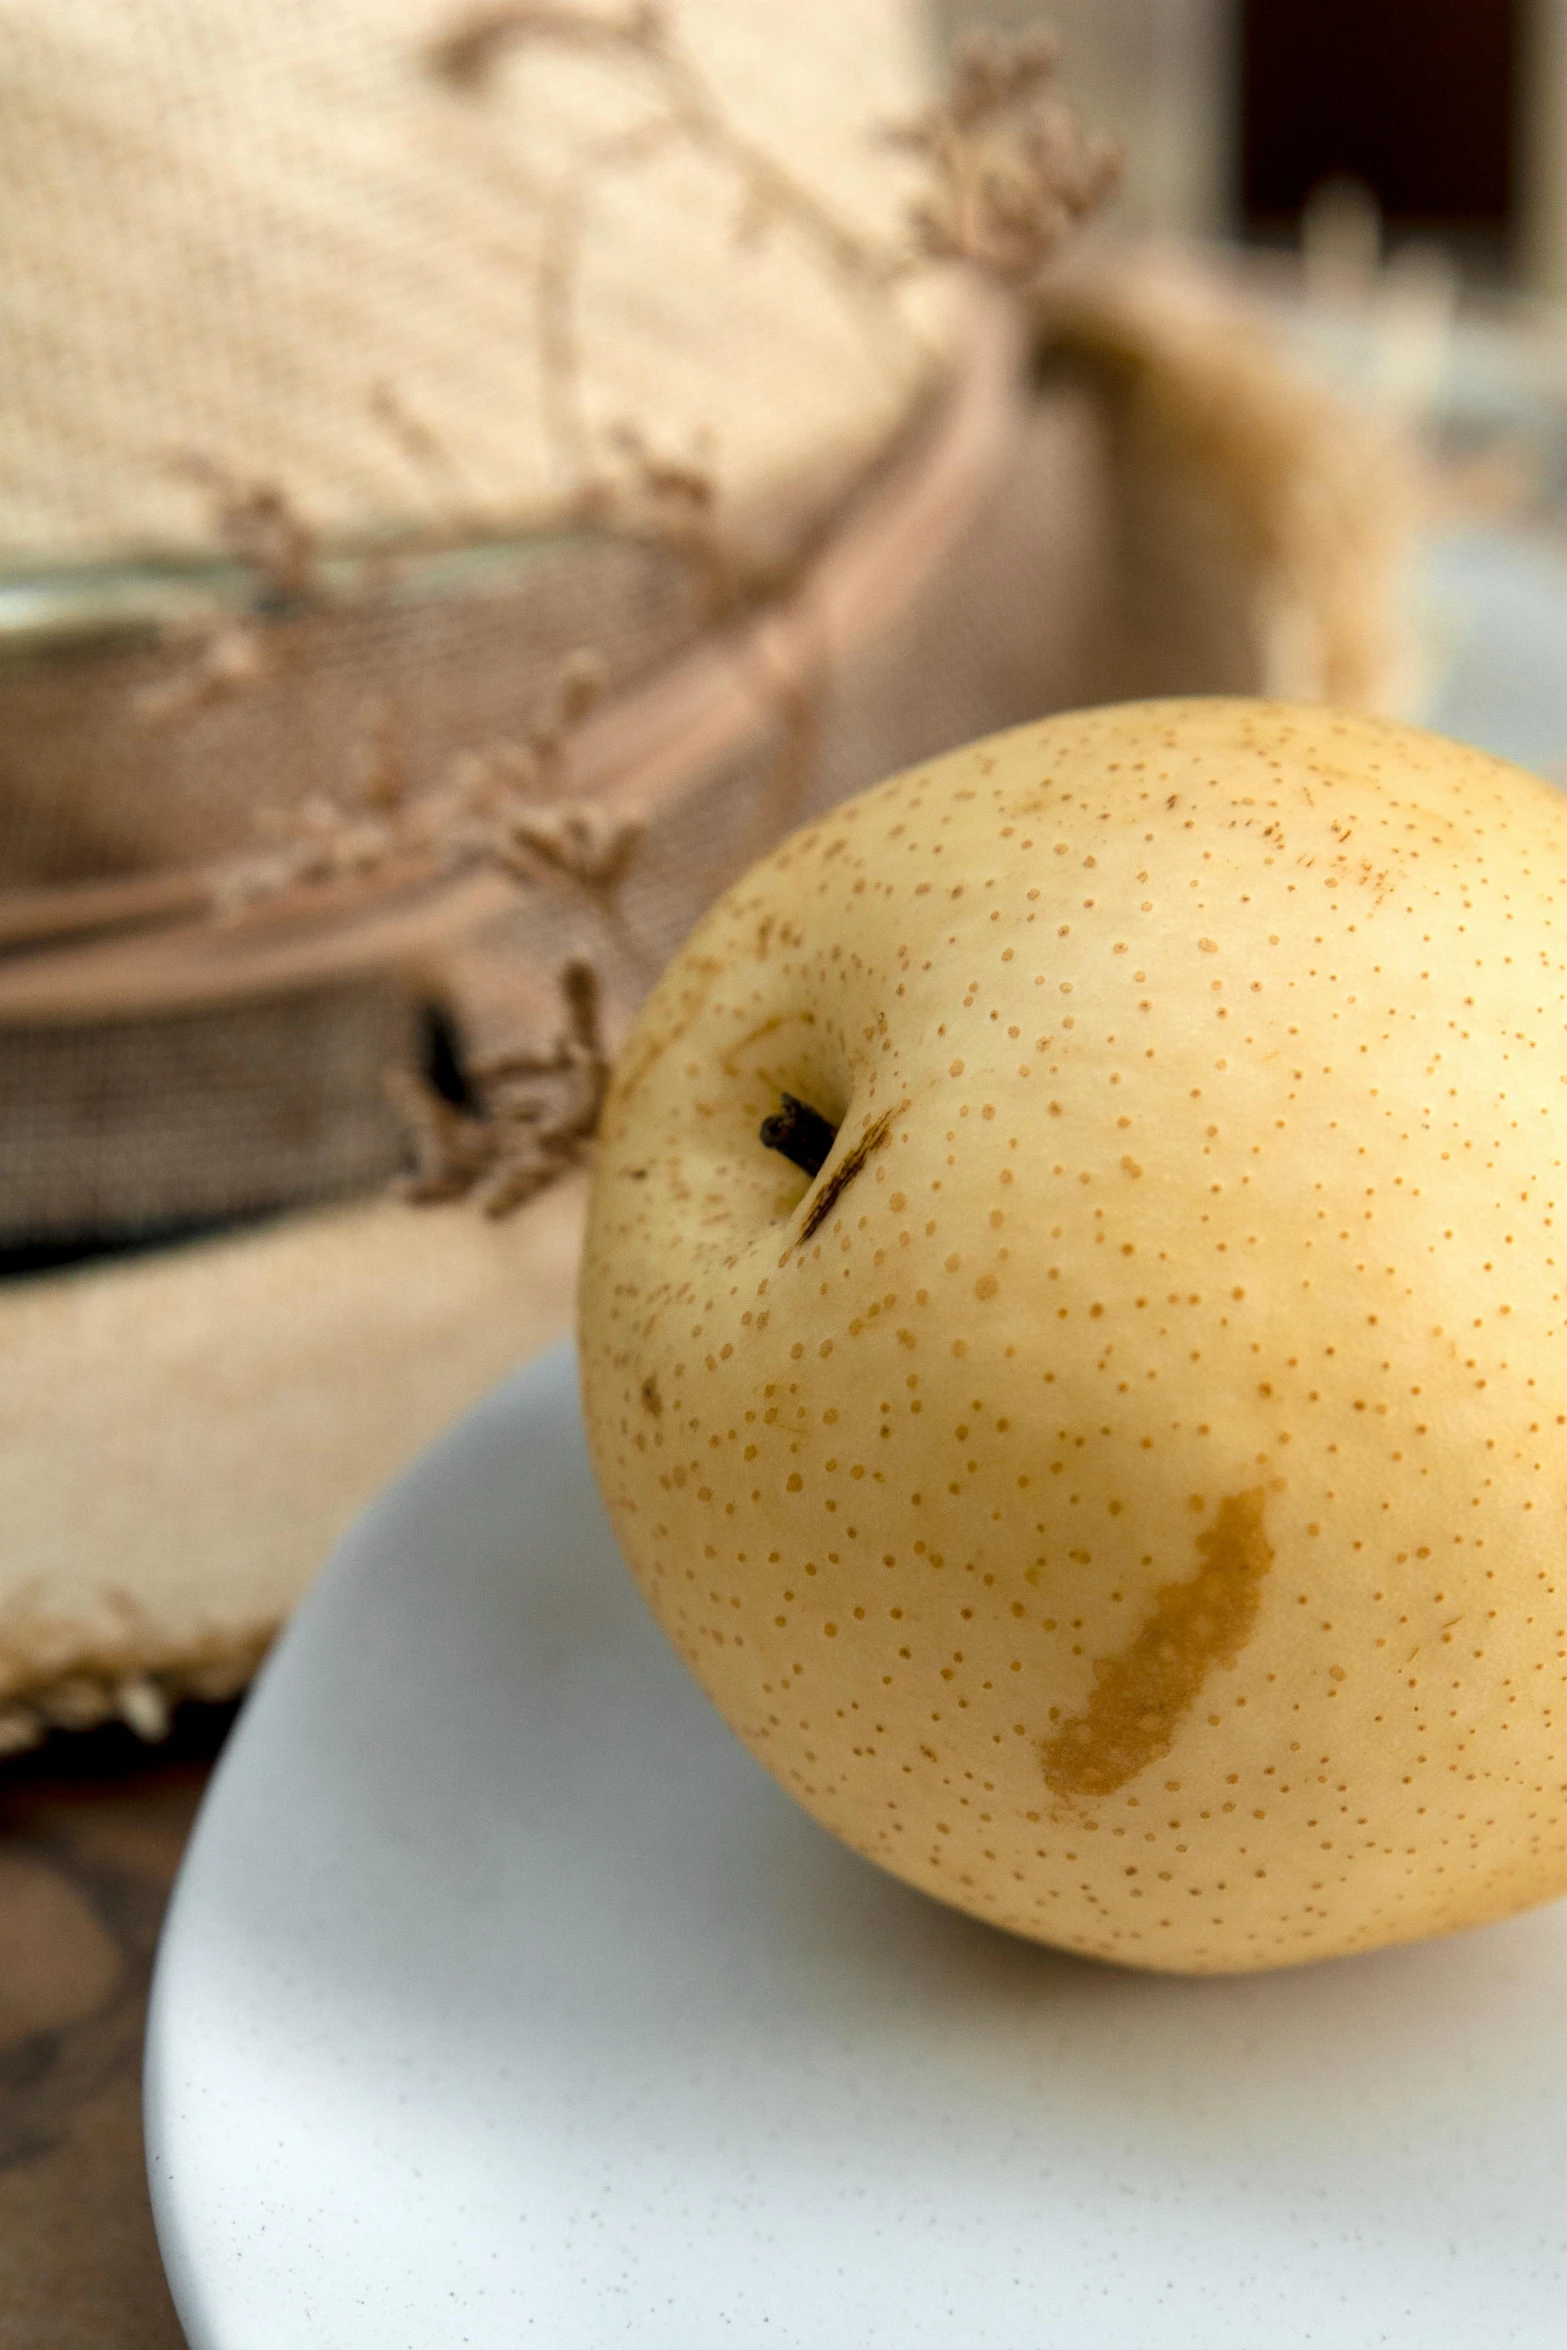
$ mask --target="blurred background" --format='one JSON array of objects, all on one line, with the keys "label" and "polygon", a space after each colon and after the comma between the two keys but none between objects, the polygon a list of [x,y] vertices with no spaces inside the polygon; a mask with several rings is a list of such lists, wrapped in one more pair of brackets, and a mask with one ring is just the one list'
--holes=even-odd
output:
[{"label": "blurred background", "polygon": [[[1064,0],[1048,14],[1067,42],[1075,85],[1091,118],[1123,142],[1127,161],[1113,216],[1130,234],[1198,241],[1225,254],[1267,298],[1302,363],[1355,399],[1396,417],[1432,470],[1412,589],[1420,670],[1406,701],[1410,715],[1567,782],[1567,96],[1567,0],[1312,0]],[[943,40],[979,25],[1014,32],[1040,15],[1026,0],[938,0]]]},{"label": "blurred background", "polygon": [[979,25],[1009,34],[1043,20],[1059,28],[1071,59],[1074,85],[1092,117],[1125,141],[1129,160],[1119,216],[1141,231],[1236,239],[1244,245],[1287,250],[1298,244],[1310,200],[1334,182],[1353,181],[1375,202],[1391,240],[1435,239],[1474,284],[1567,293],[1567,8],[1558,0],[1398,0],[1170,0],[1062,0],[1046,12],[1023,0],[937,0],[942,37],[949,42]]}]

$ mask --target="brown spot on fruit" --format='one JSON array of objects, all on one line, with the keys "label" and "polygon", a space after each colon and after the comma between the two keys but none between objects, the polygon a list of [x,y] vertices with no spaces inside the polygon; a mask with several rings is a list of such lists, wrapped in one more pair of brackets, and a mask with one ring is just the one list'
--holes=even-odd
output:
[{"label": "brown spot on fruit", "polygon": [[1275,1555],[1264,1530],[1265,1490],[1260,1487],[1221,1499],[1214,1523],[1197,1536],[1197,1550],[1205,1563],[1193,1579],[1159,1587],[1151,1614],[1126,1652],[1095,1662],[1094,1683],[1085,1712],[1065,1722],[1041,1748],[1045,1781],[1058,1796],[1091,1798],[1109,1795],[1169,1752],[1180,1724],[1214,1668],[1234,1663],[1255,1625],[1261,1582]]},{"label": "brown spot on fruit", "polygon": [[643,1409],[655,1418],[661,1417],[663,1410],[663,1404],[656,1373],[650,1373],[641,1383],[640,1398]]},{"label": "brown spot on fruit", "polygon": [[871,1156],[884,1145],[890,1132],[894,1112],[886,1110],[851,1148],[839,1166],[828,1179],[810,1211],[800,1233],[800,1245],[805,1244],[816,1234]]}]

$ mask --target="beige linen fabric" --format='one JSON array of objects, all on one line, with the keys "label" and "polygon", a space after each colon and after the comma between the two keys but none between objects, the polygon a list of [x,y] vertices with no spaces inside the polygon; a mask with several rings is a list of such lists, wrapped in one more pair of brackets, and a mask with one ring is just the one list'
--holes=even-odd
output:
[{"label": "beige linen fabric", "polygon": [[0,1312],[0,1523],[6,1531],[0,1582],[0,1752],[30,1743],[44,1726],[86,1727],[117,1712],[145,1734],[156,1734],[179,1695],[221,1696],[242,1685],[305,1581],[362,1503],[472,1399],[568,1327],[584,1187],[572,1179],[507,1225],[460,1213],[416,1215],[395,1200],[292,1216],[260,1230],[10,1287]]},{"label": "beige linen fabric", "polygon": [[[684,455],[704,440],[723,479],[744,498],[797,493],[801,475],[850,475],[901,416],[927,359],[918,340],[877,331],[789,220],[747,238],[735,174],[679,137],[627,149],[658,109],[651,77],[622,59],[540,45],[505,56],[480,92],[458,91],[430,69],[431,45],[473,10],[430,0],[0,0],[0,201],[7,225],[0,288],[0,565],[201,548],[203,507],[170,460],[194,453],[278,481],[328,536],[373,536],[434,521],[546,518],[580,485],[551,415],[543,351],[563,331],[576,343],[588,427],[599,438],[629,421]],[[892,233],[907,192],[906,174],[870,134],[918,107],[927,80],[917,9],[895,0],[681,0],[675,27],[736,129],[805,179],[854,232]],[[549,254],[566,252],[578,292],[572,319],[547,318]],[[377,413],[390,396],[407,430]]]}]

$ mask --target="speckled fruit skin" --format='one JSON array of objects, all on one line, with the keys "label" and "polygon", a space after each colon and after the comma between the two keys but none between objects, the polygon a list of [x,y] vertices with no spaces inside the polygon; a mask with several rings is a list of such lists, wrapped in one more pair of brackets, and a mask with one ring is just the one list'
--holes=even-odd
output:
[{"label": "speckled fruit skin", "polygon": [[[1209,700],[1069,714],[968,748],[877,788],[790,840],[721,901],[656,988],[621,1062],[602,1135],[581,1298],[583,1393],[594,1463],[624,1550],[655,1613],[729,1723],[807,1810],[863,1853],[928,1892],[1021,1934],[1137,1966],[1206,1972],[1260,1969],[1446,1932],[1567,1890],[1563,1565],[1567,1388],[1561,1271],[1567,1100],[1567,800],[1521,772],[1408,727],[1309,707]],[[783,1089],[842,1121],[832,1155],[813,1183],[757,1140]]]}]

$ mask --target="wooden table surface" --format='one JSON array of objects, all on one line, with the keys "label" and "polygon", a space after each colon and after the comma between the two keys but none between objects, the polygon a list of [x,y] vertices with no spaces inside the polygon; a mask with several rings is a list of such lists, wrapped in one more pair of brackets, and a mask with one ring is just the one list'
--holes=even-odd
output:
[{"label": "wooden table surface", "polygon": [[146,2191],[140,2117],[141,2050],[152,1959],[169,1889],[208,1774],[233,1716],[233,1707],[186,1707],[165,1745],[148,1749],[120,1728],[54,1740],[37,1752],[0,1765],[0,2343],[4,2350],[182,2350],[183,2338],[162,2274]]}]

